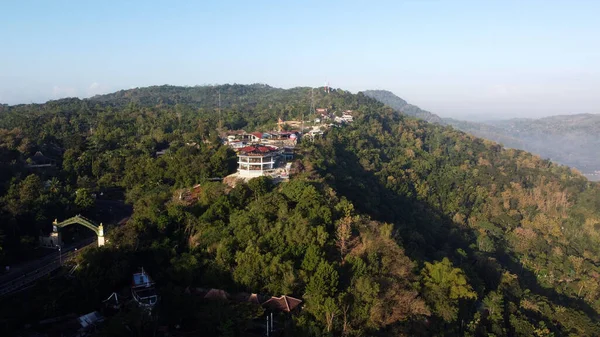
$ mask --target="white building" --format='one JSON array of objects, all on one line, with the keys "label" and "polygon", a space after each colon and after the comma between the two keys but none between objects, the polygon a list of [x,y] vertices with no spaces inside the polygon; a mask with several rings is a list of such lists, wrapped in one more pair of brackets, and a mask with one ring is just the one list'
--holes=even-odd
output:
[{"label": "white building", "polygon": [[246,142],[242,141],[232,141],[228,143],[229,146],[234,149],[240,149],[246,146]]},{"label": "white building", "polygon": [[272,171],[275,167],[277,158],[280,154],[279,148],[270,146],[250,145],[252,146],[247,146],[239,150],[238,155],[238,172],[241,177],[257,177],[265,175],[265,173]]},{"label": "white building", "polygon": [[345,112],[341,117],[341,119],[345,121],[346,122],[350,123],[353,122],[353,116],[347,112]]}]

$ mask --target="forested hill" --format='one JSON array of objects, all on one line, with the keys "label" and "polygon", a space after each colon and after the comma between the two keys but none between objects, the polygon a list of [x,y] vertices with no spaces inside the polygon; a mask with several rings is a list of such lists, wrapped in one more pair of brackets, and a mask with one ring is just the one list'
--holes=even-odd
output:
[{"label": "forested hill", "polygon": [[[259,307],[203,301],[185,293],[186,287],[220,288],[232,293],[244,292],[302,297],[304,305],[294,316],[279,316],[288,335],[414,336],[600,336],[600,189],[577,173],[520,150],[505,150],[499,145],[444,126],[407,117],[362,94],[305,88],[285,90],[252,85],[190,88],[158,87],[121,92],[137,96],[129,103],[126,98],[52,101],[42,105],[8,107],[0,115],[0,207],[2,264],[30,248],[41,230],[48,230],[52,219],[93,211],[96,202],[89,195],[110,188],[122,188],[134,211],[129,222],[108,232],[110,245],[83,254],[73,278],[47,282],[50,291],[40,291],[34,307],[16,298],[2,308],[0,329],[14,328],[11,322],[90,312],[112,292],[128,285],[131,272],[142,265],[155,279],[162,297],[156,320],[140,322],[141,315],[125,311],[109,319],[99,335],[130,335],[133,327],[138,335],[152,335],[159,326],[176,327],[182,332],[202,331],[207,335],[249,335],[255,319],[265,322]],[[309,110],[312,95],[316,106],[335,112],[353,110],[354,122],[327,130],[322,138],[299,143],[291,181],[276,185],[264,177],[230,187],[206,179],[235,172],[235,154],[221,143],[215,130],[218,120],[215,105],[194,106],[180,97],[196,92],[208,92],[204,102],[220,91],[222,100],[233,102],[221,108],[225,128],[269,129],[282,114],[292,117]],[[23,160],[39,150],[52,151],[59,164],[55,171],[27,171]],[[201,184],[192,200],[181,201],[182,189]],[[156,150],[168,148],[166,155],[155,156]],[[60,290],[60,302],[54,296]]]},{"label": "forested hill", "polygon": [[[528,151],[549,159],[557,163],[574,167],[584,173],[592,173],[600,170],[600,157],[595,154],[600,145],[600,114],[589,114],[554,116],[538,119],[517,119],[477,122],[466,121],[449,118],[443,118],[410,104],[399,97],[388,91],[378,90],[368,90],[363,93],[407,115],[416,117],[429,122],[452,126],[462,131],[500,143],[506,147]],[[588,175],[589,179],[600,180],[600,175]]]},{"label": "forested hill", "polygon": [[429,122],[434,123],[443,124],[442,118],[428,111],[422,109],[417,106],[407,103],[406,101],[389,91],[383,90],[367,90],[362,93],[369,97],[373,98],[382,103],[389,106],[394,109],[403,113],[407,115],[422,119]]},{"label": "forested hill", "polygon": [[[271,87],[265,84],[239,85],[235,84],[231,85],[227,84],[225,85],[203,86],[191,86],[187,87],[166,85],[146,87],[123,90],[108,94],[103,95],[99,95],[89,98],[90,101],[115,105],[119,106],[134,103],[142,105],[151,106],[162,104],[166,105],[183,104],[189,104],[198,107],[215,107],[218,103],[218,95],[220,91],[222,96],[221,103],[225,107],[235,104],[243,104],[247,106],[259,103],[259,101],[265,102],[259,98],[265,98],[270,97],[275,100],[280,96],[276,93],[281,93],[283,89]],[[289,94],[297,90],[292,89]]]},{"label": "forested hill", "polygon": [[472,123],[448,119],[443,121],[457,128],[481,137],[500,142],[508,147],[519,148],[539,154],[556,162],[574,167],[585,173],[591,173],[595,171],[600,171],[600,158],[596,155],[600,146],[600,114],[580,114],[578,115],[554,116],[538,119],[516,119],[482,122],[484,123]]}]

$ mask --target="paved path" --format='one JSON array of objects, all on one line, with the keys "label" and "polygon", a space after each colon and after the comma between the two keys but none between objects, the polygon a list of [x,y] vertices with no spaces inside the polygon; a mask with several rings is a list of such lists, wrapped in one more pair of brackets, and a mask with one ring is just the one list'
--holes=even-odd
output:
[{"label": "paved path", "polygon": [[63,248],[60,255],[58,251],[55,253],[41,258],[12,268],[8,273],[0,277],[0,297],[11,293],[23,287],[56,270],[61,267],[61,259],[62,263],[80,252],[82,248],[95,244],[97,240],[95,237]]}]

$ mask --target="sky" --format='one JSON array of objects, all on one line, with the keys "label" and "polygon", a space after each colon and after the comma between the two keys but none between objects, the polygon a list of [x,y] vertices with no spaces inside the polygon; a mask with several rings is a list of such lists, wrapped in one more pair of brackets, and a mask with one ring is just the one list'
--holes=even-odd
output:
[{"label": "sky", "polygon": [[489,119],[600,112],[600,1],[573,0],[567,1],[502,0],[470,1],[447,0],[377,1],[260,1],[151,1],[70,1],[54,0],[40,1],[0,1],[0,103],[14,104],[39,102],[66,97],[87,97],[119,90],[154,85],[192,85],[238,83],[265,83],[275,87],[322,86],[328,82],[333,87],[356,92],[369,89],[388,89],[411,103],[444,117]]}]

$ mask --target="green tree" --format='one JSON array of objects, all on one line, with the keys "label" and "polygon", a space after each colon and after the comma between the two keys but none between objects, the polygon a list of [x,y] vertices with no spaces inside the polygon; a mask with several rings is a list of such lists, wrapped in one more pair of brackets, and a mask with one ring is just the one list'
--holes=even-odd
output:
[{"label": "green tree", "polygon": [[451,322],[457,319],[459,300],[477,299],[477,294],[469,284],[463,271],[459,268],[454,268],[449,259],[445,258],[441,261],[437,261],[433,263],[426,262],[421,274],[422,291],[426,300],[432,307],[434,312],[447,322]]},{"label": "green tree", "polygon": [[39,198],[43,189],[43,185],[40,179],[37,175],[31,174],[26,177],[20,184],[19,194],[21,203],[25,204],[25,205],[33,203],[37,199]]},{"label": "green tree", "polygon": [[83,188],[79,188],[81,189],[77,189],[76,193],[75,204],[82,210],[87,210],[93,207],[95,203],[95,201],[89,189]]},{"label": "green tree", "polygon": [[267,193],[271,190],[272,184],[272,180],[265,176],[260,177],[251,179],[248,183],[248,187],[252,190],[254,194],[256,199],[261,196]]},{"label": "green tree", "polygon": [[306,287],[306,292],[305,297],[307,301],[308,310],[320,320],[325,323],[328,331],[330,331],[332,326],[334,317],[337,313],[337,307],[335,299],[339,280],[339,275],[334,266],[325,261],[321,261]]},{"label": "green tree", "polygon": [[267,263],[264,261],[264,257],[260,253],[259,248],[253,245],[249,245],[245,250],[237,252],[235,260],[237,265],[233,271],[234,280],[245,286],[252,291],[257,291],[263,288],[262,277],[263,270],[267,267]]}]

